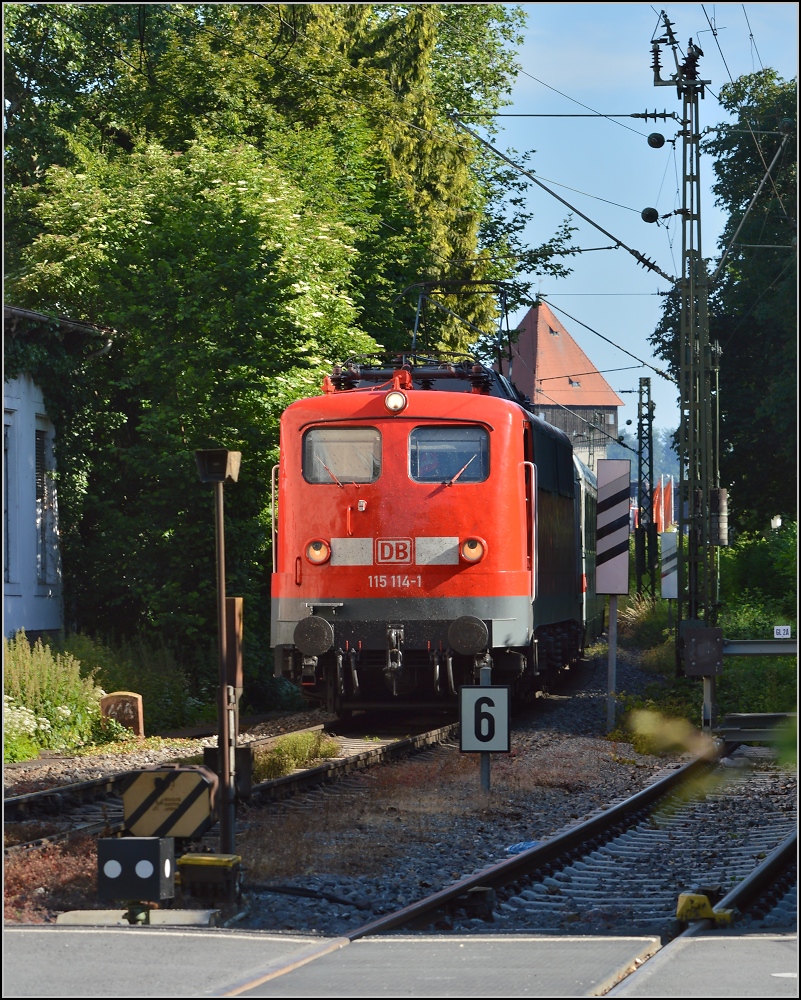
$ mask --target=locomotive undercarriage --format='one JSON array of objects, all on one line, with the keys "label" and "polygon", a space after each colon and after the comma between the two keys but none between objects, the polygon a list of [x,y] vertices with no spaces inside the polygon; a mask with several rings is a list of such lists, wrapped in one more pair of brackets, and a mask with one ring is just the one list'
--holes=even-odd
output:
[{"label": "locomotive undercarriage", "polygon": [[383,649],[355,647],[348,642],[315,652],[287,645],[276,650],[282,675],[299,685],[306,698],[341,716],[347,716],[355,709],[398,708],[457,709],[459,686],[479,683],[481,666],[492,666],[492,683],[511,685],[513,701],[519,705],[533,701],[539,693],[545,692],[561,670],[577,662],[583,653],[583,629],[576,621],[538,627],[533,643],[526,647],[488,647],[486,643],[487,628],[483,625],[485,641],[481,643],[476,619],[471,619],[471,635],[450,633],[461,651],[442,641],[436,649],[409,648],[404,641],[408,630],[401,622],[386,625],[386,644]]}]

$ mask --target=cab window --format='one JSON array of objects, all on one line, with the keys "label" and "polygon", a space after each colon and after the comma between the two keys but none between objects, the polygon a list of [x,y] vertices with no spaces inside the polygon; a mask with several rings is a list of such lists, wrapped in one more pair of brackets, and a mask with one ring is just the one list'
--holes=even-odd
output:
[{"label": "cab window", "polygon": [[411,432],[409,442],[409,460],[410,476],[414,481],[428,483],[440,482],[471,483],[481,482],[487,479],[489,474],[489,434],[484,428],[473,426],[425,426],[414,428]]},{"label": "cab window", "polygon": [[308,431],[304,437],[302,467],[304,479],[312,484],[369,483],[374,481],[380,476],[382,459],[381,436],[377,429],[368,427],[344,428],[315,428]]}]

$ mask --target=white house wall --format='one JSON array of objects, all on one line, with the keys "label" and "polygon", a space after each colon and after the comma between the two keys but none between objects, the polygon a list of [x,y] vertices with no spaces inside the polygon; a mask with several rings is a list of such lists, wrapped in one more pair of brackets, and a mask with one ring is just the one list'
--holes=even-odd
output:
[{"label": "white house wall", "polygon": [[[57,631],[63,626],[62,584],[53,450],[54,428],[45,411],[41,391],[27,374],[4,383],[3,543],[4,559],[4,635],[11,636],[23,627],[28,634]],[[39,452],[39,481],[37,487],[37,444]]]}]

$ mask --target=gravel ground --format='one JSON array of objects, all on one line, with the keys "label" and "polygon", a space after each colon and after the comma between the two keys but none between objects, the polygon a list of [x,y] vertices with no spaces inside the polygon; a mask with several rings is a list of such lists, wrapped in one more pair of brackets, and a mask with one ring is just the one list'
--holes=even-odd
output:
[{"label": "gravel ground", "polygon": [[[509,857],[509,848],[542,840],[597,813],[677,767],[683,757],[659,758],[636,753],[630,744],[612,743],[605,738],[607,659],[596,658],[560,689],[515,720],[511,755],[492,755],[492,789],[488,797],[480,791],[477,755],[459,754],[458,747],[441,746],[404,763],[391,764],[278,806],[253,810],[241,819],[239,847],[246,869],[246,910],[239,927],[338,935]],[[641,672],[631,652],[618,651],[618,690],[634,694],[654,678]],[[292,888],[318,897],[290,895]]]},{"label": "gravel ground", "polygon": [[[91,756],[70,757],[58,754],[4,767],[4,796],[18,795],[71,783],[91,780],[103,776],[121,773],[196,755],[201,755],[205,746],[216,746],[217,736],[191,738],[181,737],[160,748],[137,749],[124,753],[120,752]],[[278,714],[250,726],[239,738],[242,743],[327,723],[336,717],[319,711]]]},{"label": "gravel ground", "polygon": [[[237,850],[243,857],[245,891],[241,912],[229,914],[240,927],[285,933],[340,935],[510,856],[509,848],[542,840],[593,815],[657,779],[691,755],[658,758],[637,753],[629,743],[613,743],[605,738],[607,657],[601,655],[567,677],[565,684],[514,720],[511,754],[492,756],[492,792],[481,793],[477,755],[459,753],[457,746],[439,746],[405,761],[380,766],[282,803],[241,809],[237,822]],[[38,861],[32,873],[7,869],[6,920],[50,921],[59,910],[98,905],[94,897],[94,859],[87,847],[80,876],[72,878],[73,895],[58,892],[58,871],[63,862],[53,857],[53,877],[44,877],[45,865]],[[113,769],[122,771],[176,757],[174,749],[111,757],[35,762],[18,780],[6,770],[6,780],[53,784],[90,778]],[[618,649],[617,690],[638,693],[655,678],[639,670],[635,653]],[[249,737],[271,735],[326,722],[330,718],[319,712],[270,719],[249,731]],[[215,740],[199,739],[197,749]]]}]

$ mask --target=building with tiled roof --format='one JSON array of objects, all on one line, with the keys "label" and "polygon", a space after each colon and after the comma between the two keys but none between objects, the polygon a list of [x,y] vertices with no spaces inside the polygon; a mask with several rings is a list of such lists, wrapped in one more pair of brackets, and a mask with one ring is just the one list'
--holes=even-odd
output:
[{"label": "building with tiled roof", "polygon": [[[573,442],[576,454],[594,470],[597,459],[606,457],[606,446],[618,436],[618,408],[624,404],[545,302],[541,302],[531,308],[518,327],[519,335],[512,347],[511,379],[522,393],[529,396],[538,415],[566,432]],[[503,372],[508,375],[510,366],[507,360],[503,362]]]}]

